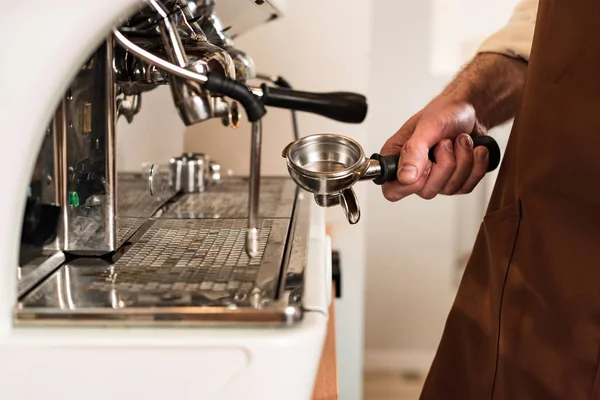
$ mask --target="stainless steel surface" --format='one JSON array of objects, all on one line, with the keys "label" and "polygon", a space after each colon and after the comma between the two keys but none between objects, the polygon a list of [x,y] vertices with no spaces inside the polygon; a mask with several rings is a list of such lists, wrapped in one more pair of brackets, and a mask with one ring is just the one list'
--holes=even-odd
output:
[{"label": "stainless steel surface", "polygon": [[255,257],[258,253],[259,238],[260,234],[257,221],[258,215],[260,192],[260,177],[262,138],[262,125],[260,120],[252,123],[251,151],[250,162],[250,177],[248,210],[248,230],[246,240],[246,251],[251,257]]},{"label": "stainless steel surface", "polygon": [[[220,166],[205,155],[194,155],[196,161],[187,164],[187,177],[179,176],[178,180],[164,160],[145,166],[141,173],[116,175],[115,135],[116,121],[123,115],[130,124],[142,106],[142,94],[160,85],[170,84],[174,101],[185,124],[189,124],[218,117],[228,126],[237,127],[241,116],[237,104],[203,89],[208,73],[245,80],[255,75],[253,59],[233,46],[232,36],[244,29],[231,28],[238,22],[223,23],[215,11],[213,0],[149,0],[126,23],[115,29],[102,45],[92,54],[73,79],[50,124],[31,182],[29,195],[43,204],[56,204],[62,208],[57,240],[45,246],[40,262],[21,266],[18,272],[23,273],[39,268],[45,258],[57,251],[63,251],[79,256],[111,256],[139,232],[149,218],[162,219],[161,212],[180,219],[182,215],[225,215],[248,220],[245,243],[250,254],[260,253],[262,218],[280,218],[291,210],[289,199],[281,197],[271,203],[270,194],[259,202],[261,133],[260,124],[253,125],[252,135],[251,176],[236,195],[222,192],[220,203],[216,194],[226,186],[217,185],[221,179]],[[270,18],[278,13],[268,3],[260,7],[248,0],[236,0],[237,6],[230,2],[228,10],[243,11],[242,25],[255,19],[257,6]],[[188,194],[202,192],[213,201],[230,207],[220,210],[213,204],[194,201]],[[210,30],[211,42],[200,25]],[[174,197],[177,191],[184,192],[178,200]]]},{"label": "stainless steel surface", "polygon": [[154,195],[151,194],[148,187],[148,182],[149,178],[143,174],[131,173],[119,173],[117,182],[119,189],[117,199],[117,241],[119,248],[151,217],[168,201],[177,193],[168,186],[168,173],[154,169],[153,173],[149,171],[148,173],[153,175]]},{"label": "stainless steel surface", "polygon": [[351,187],[360,177],[369,164],[368,160],[359,144],[351,139],[340,135],[328,134],[318,134],[304,137],[292,143],[285,148],[282,154],[287,161],[288,170],[294,181],[305,190],[315,194],[336,194],[347,188]]},{"label": "stainless steel surface", "polygon": [[187,9],[190,14],[189,17],[194,18],[199,18],[201,19],[209,16],[214,8],[215,0],[174,0],[183,9]]},{"label": "stainless steel surface", "polygon": [[221,167],[218,163],[211,161],[209,163],[208,175],[208,179],[211,183],[215,183],[219,181],[221,178]]},{"label": "stainless steel surface", "polygon": [[[240,177],[227,177],[217,184],[211,187],[200,196],[193,194],[184,194],[174,202],[166,204],[157,218],[165,218],[169,219],[180,218],[187,218],[191,219],[206,218],[243,219],[248,218],[249,206],[248,208],[249,179]],[[262,177],[261,182],[261,195],[259,205],[259,218],[289,218],[293,210],[296,193],[296,185],[288,178],[268,178]]]},{"label": "stainless steel surface", "polygon": [[341,205],[349,224],[356,224],[360,218],[360,209],[357,198],[352,187],[358,180],[373,180],[382,172],[378,161],[367,159],[361,146],[355,141],[342,135],[326,134],[316,134],[296,140],[284,148],[282,155],[287,161],[288,171],[292,179],[297,185],[313,194],[316,203],[322,207],[329,207]]},{"label": "stainless steel surface", "polygon": [[151,196],[149,192],[147,178],[142,174],[122,172],[118,174],[118,187],[117,206],[119,218],[127,217],[132,218],[140,218],[145,219],[150,217],[167,201],[176,194],[176,191],[168,187],[168,171],[155,171],[155,195]]},{"label": "stainless steel surface", "polygon": [[256,69],[253,59],[246,53],[241,50],[237,49],[233,46],[233,42],[222,22],[216,14],[213,13],[201,19],[201,27],[206,34],[209,41],[214,44],[227,51],[233,60],[236,73],[236,79],[242,82],[255,78],[256,74]]},{"label": "stainless steel surface", "polygon": [[340,195],[340,203],[348,220],[350,224],[355,224],[359,222],[360,216],[360,209],[357,198],[353,189],[349,188],[343,190]]},{"label": "stainless steel surface", "polygon": [[314,194],[314,198],[317,205],[321,207],[325,207],[326,208],[340,205],[340,195],[338,194],[331,194],[327,195],[321,194]]},{"label": "stainless steel surface", "polygon": [[[71,324],[158,325],[228,324],[247,325],[272,325],[293,324],[302,318],[303,273],[307,254],[306,240],[308,235],[309,205],[303,193],[297,194],[289,180],[278,178],[264,178],[266,190],[289,205],[283,209],[273,204],[270,209],[279,209],[279,218],[262,217],[258,226],[260,230],[259,242],[256,257],[249,257],[244,251],[247,230],[246,219],[227,216],[220,218],[170,218],[168,209],[165,213],[158,212],[156,218],[146,219],[144,225],[128,239],[130,243],[117,252],[114,259],[80,258],[69,261],[47,279],[21,298],[16,313],[16,323],[23,324],[67,325]],[[227,178],[213,188],[223,194],[245,194],[249,183],[243,178]],[[207,203],[196,202],[199,215]],[[186,195],[199,198],[210,192]],[[294,192],[292,200],[293,207],[289,207],[290,190]],[[174,200],[174,204],[186,200],[181,198]]]},{"label": "stainless steel surface", "polygon": [[[158,1],[153,0],[148,2],[158,15],[158,20],[157,24],[161,39],[161,52],[165,53],[169,62],[177,67],[194,71],[206,75],[210,65],[211,73],[225,76],[232,79],[236,79],[236,68],[233,60],[227,51],[209,42],[194,15],[196,10],[192,2],[182,1],[172,1],[167,3],[170,9]],[[225,99],[218,97],[218,107],[214,108],[216,100],[210,94],[195,82],[172,73],[169,79],[174,102],[184,123],[188,126],[212,118],[221,118],[227,126],[232,119],[229,104]],[[130,48],[136,44],[122,42]],[[152,63],[151,58],[145,57],[146,61]],[[148,26],[143,26],[147,34]],[[138,51],[142,49],[131,49]]]},{"label": "stainless steel surface", "polygon": [[134,117],[141,109],[142,104],[141,95],[137,94],[129,95],[122,94],[117,97],[117,117],[124,116],[128,122],[128,123],[132,123]]},{"label": "stainless steel surface", "polygon": [[[175,76],[171,76],[170,86],[174,102],[184,123],[188,126],[207,119],[211,118],[213,112],[210,97],[200,86],[187,80],[183,80]],[[178,32],[175,27],[174,15],[169,13],[163,6],[154,0],[150,0],[150,4],[160,14],[159,27],[163,43],[164,49],[170,62],[182,68],[193,67],[194,70],[201,72],[208,70],[208,66],[203,62],[199,61],[189,65],[189,60]]]},{"label": "stainless steel surface", "polygon": [[116,235],[116,213],[115,138],[115,88],[112,77],[113,45],[110,39],[100,46],[76,75],[58,111],[54,123],[58,138],[56,148],[60,185],[59,201],[62,213],[59,242],[61,249],[69,252],[101,255],[113,251],[118,247]]},{"label": "stainless steel surface", "polygon": [[224,98],[220,97],[212,97],[213,105],[212,107],[213,111],[213,116],[221,119],[222,123],[225,127],[237,128],[239,125],[241,117],[241,113],[236,101],[227,102]]},{"label": "stainless steel surface", "polygon": [[215,163],[210,161],[210,157],[203,153],[184,153],[183,156],[171,158],[169,167],[170,171],[169,184],[176,192],[191,193],[203,192],[211,185],[212,185],[220,179],[220,167]]},{"label": "stainless steel surface", "polygon": [[159,186],[161,182],[160,181],[160,175],[159,166],[155,164],[152,164],[149,169],[148,172],[148,187],[150,196],[154,197],[154,195],[159,192],[158,191],[157,185]]},{"label": "stainless steel surface", "polygon": [[235,66],[236,72],[236,79],[241,82],[245,82],[256,77],[256,67],[254,61],[250,56],[250,55],[243,51],[232,47],[229,47],[226,49],[232,58]]},{"label": "stainless steel surface", "polygon": [[208,77],[204,74],[182,68],[167,61],[149,52],[138,46],[128,39],[116,29],[112,31],[116,41],[128,51],[147,62],[168,72],[179,77],[198,83],[205,83]]},{"label": "stainless steel surface", "polygon": [[18,270],[18,286],[17,291],[19,298],[25,294],[41,281],[53,272],[65,262],[66,258],[63,252],[56,252],[50,255],[42,253],[23,263]]},{"label": "stainless steel surface", "polygon": [[381,173],[381,166],[379,162],[375,160],[370,159],[367,168],[364,172],[359,179],[360,180],[371,180],[377,178]]},{"label": "stainless steel surface", "polygon": [[172,62],[180,67],[185,67],[188,61],[178,32],[175,26],[176,22],[172,20],[173,16],[161,3],[155,0],[147,0],[148,4],[152,7],[159,17],[158,25],[163,41],[164,50],[166,51],[167,55]]},{"label": "stainless steel surface", "polygon": [[146,221],[146,218],[141,218],[120,216],[118,219],[118,242],[121,247]]}]

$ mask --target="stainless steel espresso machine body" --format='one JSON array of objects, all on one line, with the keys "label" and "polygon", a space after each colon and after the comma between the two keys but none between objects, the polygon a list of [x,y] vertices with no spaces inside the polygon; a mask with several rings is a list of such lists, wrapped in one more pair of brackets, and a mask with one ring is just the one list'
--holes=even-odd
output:
[{"label": "stainless steel espresso machine body", "polygon": [[[0,201],[0,213],[12,229],[0,228],[0,255],[8,266],[18,263],[17,272],[0,270],[0,398],[31,399],[50,394],[67,399],[133,398],[158,399],[174,395],[181,399],[218,398],[309,399],[327,323],[327,308],[331,299],[331,247],[325,233],[323,210],[313,205],[312,197],[289,178],[261,175],[262,120],[270,106],[312,113],[349,123],[361,123],[368,110],[364,96],[346,92],[314,93],[293,90],[287,85],[250,85],[250,81],[261,78],[250,56],[234,46],[234,38],[249,27],[278,18],[280,13],[272,1],[214,0],[92,0],[84,6],[75,0],[63,0],[68,15],[49,2],[40,0],[33,21],[46,31],[48,47],[55,50],[57,59],[44,58],[39,65],[54,86],[41,86],[27,66],[11,70],[16,80],[24,78],[19,90],[40,111],[31,118],[28,107],[10,114],[11,105],[3,98],[0,127],[23,141],[0,148],[0,163],[17,153],[15,180],[6,179],[5,188],[17,194],[24,187],[27,191],[14,202],[8,196]],[[250,120],[251,163],[249,176],[222,176],[218,160],[205,153],[183,153],[142,166],[138,172],[118,172],[116,152],[117,121],[122,118],[134,125],[146,92],[168,84],[176,111],[186,126],[217,118],[227,127],[237,128],[241,117]],[[0,34],[16,31],[15,55],[32,36],[15,22],[27,7],[17,3],[0,16]],[[217,14],[221,3],[229,16],[239,9],[252,10],[251,17],[239,18],[243,23],[230,25]],[[286,363],[294,364],[294,374],[274,381],[270,378]],[[45,383],[37,388],[25,383],[42,375]],[[66,392],[60,376],[73,378]],[[43,87],[49,88],[34,98],[30,94]],[[41,124],[36,115],[52,116]],[[164,368],[174,364],[184,368]]]},{"label": "stainless steel espresso machine body", "polygon": [[[307,207],[290,179],[260,177],[261,118],[265,114],[263,100],[273,94],[267,87],[247,88],[245,82],[256,77],[251,57],[233,47],[233,43],[215,12],[212,1],[150,1],[138,11],[98,47],[73,79],[47,129],[30,187],[24,221],[19,305],[15,320],[20,324],[85,323],[101,320],[103,324],[227,324],[293,324],[302,318],[302,274],[306,256]],[[145,166],[141,173],[117,173],[115,160],[116,126],[120,117],[131,123],[142,106],[142,94],[161,85],[170,85],[174,104],[186,126],[217,117],[235,128],[240,118],[238,104],[221,93],[225,92],[245,103],[247,116],[252,120],[250,177],[220,179],[219,165],[206,154],[183,154],[165,162]],[[308,93],[274,91],[275,95],[285,95],[293,110]],[[208,89],[211,77],[225,86],[220,93]],[[342,111],[349,104],[343,100],[333,105]],[[327,113],[327,107],[314,110]]]}]

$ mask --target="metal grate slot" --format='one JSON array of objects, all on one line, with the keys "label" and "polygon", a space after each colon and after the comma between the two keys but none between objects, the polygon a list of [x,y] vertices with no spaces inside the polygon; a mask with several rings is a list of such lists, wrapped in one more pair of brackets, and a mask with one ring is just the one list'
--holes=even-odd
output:
[{"label": "metal grate slot", "polygon": [[145,219],[137,218],[120,217],[117,219],[118,235],[118,244],[121,245],[131,237],[140,227],[145,221]]},{"label": "metal grate slot", "polygon": [[246,220],[157,220],[153,225],[111,268],[100,275],[101,279],[93,283],[90,289],[103,291],[124,289],[137,291],[146,290],[181,290],[185,291],[223,289],[223,283],[227,287],[238,287],[245,283],[254,284],[264,255],[264,251],[273,226],[273,220],[264,221],[261,230],[259,253],[256,258],[250,259],[244,251]]}]

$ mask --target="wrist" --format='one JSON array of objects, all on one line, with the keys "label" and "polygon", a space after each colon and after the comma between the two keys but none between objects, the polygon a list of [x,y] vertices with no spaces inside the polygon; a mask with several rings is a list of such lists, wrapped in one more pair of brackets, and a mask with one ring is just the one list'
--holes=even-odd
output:
[{"label": "wrist", "polygon": [[456,77],[444,90],[441,95],[446,97],[456,104],[462,104],[466,107],[472,108],[476,121],[474,130],[484,132],[513,118],[515,114],[523,92],[527,65],[524,61],[497,54],[478,54]]}]

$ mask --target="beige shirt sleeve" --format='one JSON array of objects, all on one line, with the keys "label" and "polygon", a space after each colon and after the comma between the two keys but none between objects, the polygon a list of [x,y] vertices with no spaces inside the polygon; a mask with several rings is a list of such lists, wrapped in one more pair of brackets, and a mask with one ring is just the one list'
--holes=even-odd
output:
[{"label": "beige shirt sleeve", "polygon": [[510,19],[506,25],[485,40],[478,49],[477,53],[496,53],[515,58],[520,58],[529,61],[537,14],[539,0],[521,0],[521,2],[516,6]]}]

